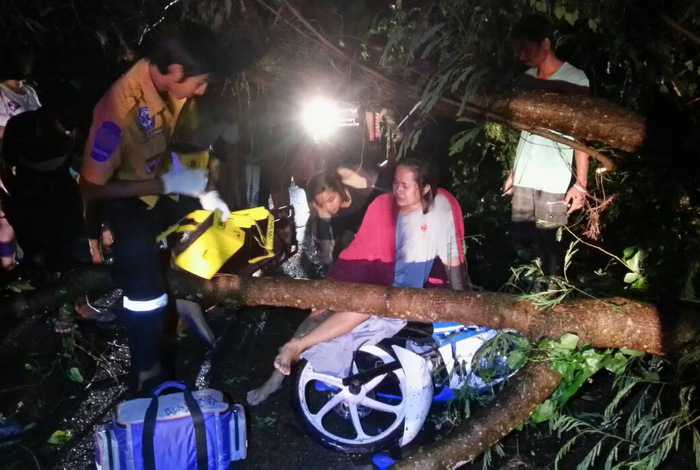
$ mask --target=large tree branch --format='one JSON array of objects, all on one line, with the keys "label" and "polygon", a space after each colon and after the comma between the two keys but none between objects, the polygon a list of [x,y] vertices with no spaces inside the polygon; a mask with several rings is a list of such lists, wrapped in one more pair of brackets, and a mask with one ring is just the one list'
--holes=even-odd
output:
[{"label": "large tree branch", "polygon": [[[557,338],[566,333],[578,334],[582,342],[600,348],[629,348],[653,354],[664,354],[677,349],[700,331],[700,318],[690,313],[668,311],[665,316],[653,305],[623,298],[593,299],[579,299],[561,304],[550,310],[539,310],[532,304],[513,295],[501,293],[467,293],[438,289],[403,289],[363,284],[297,280],[281,278],[244,278],[234,275],[218,275],[208,282],[185,273],[170,271],[168,275],[172,293],[176,296],[193,296],[211,304],[229,302],[251,306],[263,306],[292,307],[301,309],[328,308],[338,311],[355,311],[389,317],[426,322],[451,321],[519,331],[534,340],[546,337]],[[7,316],[17,316],[28,310],[54,307],[72,296],[76,297],[83,292],[110,288],[110,281],[105,269],[91,268],[65,277],[67,285],[54,287],[22,296],[0,304],[0,312]]]},{"label": "large tree branch", "polygon": [[530,362],[518,373],[499,394],[493,403],[476,411],[473,415],[447,438],[430,445],[418,449],[406,458],[397,463],[396,469],[436,470],[441,469],[455,469],[474,460],[528,419],[540,403],[547,399],[557,389],[562,377],[545,362]]}]

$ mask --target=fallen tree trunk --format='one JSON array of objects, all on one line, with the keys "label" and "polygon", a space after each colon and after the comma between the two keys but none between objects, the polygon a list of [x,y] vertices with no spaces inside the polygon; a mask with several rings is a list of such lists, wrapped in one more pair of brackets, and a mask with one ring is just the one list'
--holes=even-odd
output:
[{"label": "fallen tree trunk", "polygon": [[517,296],[503,293],[467,293],[438,289],[403,289],[364,284],[296,280],[277,278],[243,278],[233,275],[220,275],[208,282],[180,272],[171,272],[169,277],[173,291],[179,295],[197,292],[210,302],[218,302],[234,299],[242,305],[292,307],[303,309],[329,308],[338,311],[353,311],[422,322],[450,321],[518,331],[534,341],[546,337],[557,338],[566,333],[576,333],[582,342],[598,348],[627,348],[659,355],[676,350],[700,331],[700,320],[697,315],[676,313],[663,317],[654,305],[623,298],[593,299],[579,299],[563,303],[549,310],[539,310],[529,302],[520,300]]},{"label": "fallen tree trunk", "polygon": [[398,462],[395,468],[404,470],[411,469],[422,470],[455,469],[474,460],[528,419],[540,403],[547,399],[557,389],[562,377],[545,362],[530,362],[518,373],[498,395],[494,402],[487,407],[478,409],[473,415],[447,438],[431,445],[416,449],[413,454]]},{"label": "fallen tree trunk", "polygon": [[[310,281],[281,278],[243,278],[233,275],[218,275],[209,282],[182,272],[170,271],[169,277],[172,293],[179,297],[197,297],[210,304],[232,302],[240,305],[290,307],[302,309],[329,308],[338,311],[354,311],[422,322],[451,321],[486,326],[493,328],[517,330],[534,341],[545,337],[558,338],[565,333],[575,333],[582,342],[600,348],[628,348],[659,355],[676,350],[700,331],[700,318],[690,313],[668,312],[664,315],[653,305],[625,298],[591,299],[579,299],[563,303],[550,310],[539,310],[531,303],[509,294],[485,292],[479,293],[466,293],[437,289],[403,289],[364,284],[340,283],[329,281]],[[91,268],[66,276],[64,287],[57,286],[20,296],[0,305],[2,316],[17,316],[28,310],[54,307],[71,296],[76,297],[84,292],[110,288],[110,280],[105,268]]]}]

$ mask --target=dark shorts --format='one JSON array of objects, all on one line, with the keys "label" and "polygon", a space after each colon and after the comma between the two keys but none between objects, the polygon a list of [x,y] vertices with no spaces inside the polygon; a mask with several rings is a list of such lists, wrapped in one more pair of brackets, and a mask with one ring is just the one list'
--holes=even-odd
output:
[{"label": "dark shorts", "polygon": [[529,188],[514,186],[512,198],[512,220],[515,224],[534,223],[537,228],[542,229],[554,229],[567,224],[568,217],[567,212],[568,209],[564,200],[566,194],[555,194]]}]

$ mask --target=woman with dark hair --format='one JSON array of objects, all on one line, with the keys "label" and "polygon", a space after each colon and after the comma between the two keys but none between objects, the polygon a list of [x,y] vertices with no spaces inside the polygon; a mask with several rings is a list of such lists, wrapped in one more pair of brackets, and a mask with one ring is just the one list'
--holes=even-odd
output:
[{"label": "woman with dark hair", "polygon": [[317,257],[312,264],[318,264],[323,277],[337,255],[351,243],[361,224],[368,206],[379,195],[390,190],[390,182],[391,168],[386,168],[379,171],[356,170],[341,166],[336,169],[326,171],[318,174],[311,178],[306,188],[306,192],[313,212],[313,217],[309,224],[311,234],[315,236],[316,247],[312,250]]}]

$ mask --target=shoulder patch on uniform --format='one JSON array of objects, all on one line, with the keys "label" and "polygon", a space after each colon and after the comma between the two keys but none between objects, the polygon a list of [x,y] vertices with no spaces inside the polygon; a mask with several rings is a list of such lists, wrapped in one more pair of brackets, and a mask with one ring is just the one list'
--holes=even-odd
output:
[{"label": "shoulder patch on uniform", "polygon": [[95,137],[91,155],[94,161],[104,162],[110,159],[120,144],[122,139],[122,130],[117,124],[111,121],[104,121],[97,131]]},{"label": "shoulder patch on uniform", "polygon": [[148,135],[154,131],[155,127],[155,122],[153,117],[151,116],[149,108],[147,106],[143,106],[138,108],[137,113],[137,121],[138,125],[144,134]]}]

